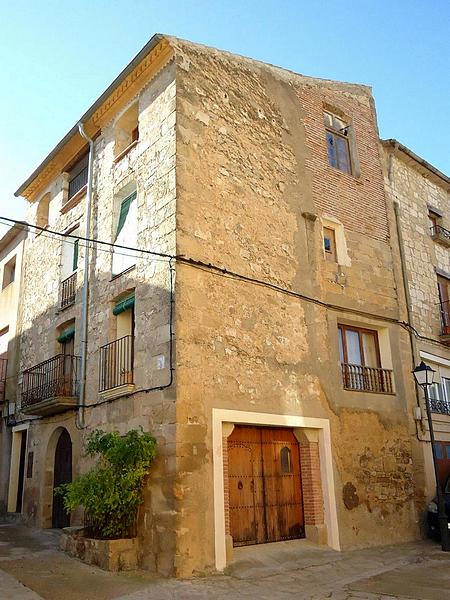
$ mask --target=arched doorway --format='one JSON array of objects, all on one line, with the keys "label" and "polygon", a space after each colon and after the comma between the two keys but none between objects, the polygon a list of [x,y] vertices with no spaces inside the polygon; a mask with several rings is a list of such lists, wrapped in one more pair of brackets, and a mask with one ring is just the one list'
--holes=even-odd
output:
[{"label": "arched doorway", "polygon": [[[65,428],[61,433],[56,446],[54,462],[53,490],[58,486],[72,481],[72,442],[68,432]],[[52,527],[59,528],[68,527],[70,524],[70,514],[66,513],[63,504],[63,499],[61,495],[53,496],[52,521]]]}]

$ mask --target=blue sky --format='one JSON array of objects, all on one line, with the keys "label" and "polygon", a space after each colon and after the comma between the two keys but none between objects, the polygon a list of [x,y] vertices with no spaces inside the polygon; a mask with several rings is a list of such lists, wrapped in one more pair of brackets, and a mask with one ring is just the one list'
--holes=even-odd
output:
[{"label": "blue sky", "polygon": [[343,0],[339,1],[233,0],[165,1],[142,0],[14,1],[0,0],[0,57],[2,68],[2,93],[0,97],[0,178],[1,184],[0,215],[24,219],[26,202],[12,197],[15,190],[155,32],[167,33],[251,57],[309,75],[372,85],[375,96],[381,137],[396,138],[443,171],[450,175],[449,131],[450,77],[450,2],[443,0]]}]

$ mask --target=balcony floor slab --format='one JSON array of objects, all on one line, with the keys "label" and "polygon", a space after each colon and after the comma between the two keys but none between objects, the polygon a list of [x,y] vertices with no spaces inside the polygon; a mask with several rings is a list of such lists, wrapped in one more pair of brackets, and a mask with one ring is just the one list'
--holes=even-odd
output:
[{"label": "balcony floor slab", "polygon": [[54,397],[43,400],[39,402],[23,408],[21,412],[28,415],[46,416],[60,413],[77,406],[78,398],[76,397]]}]

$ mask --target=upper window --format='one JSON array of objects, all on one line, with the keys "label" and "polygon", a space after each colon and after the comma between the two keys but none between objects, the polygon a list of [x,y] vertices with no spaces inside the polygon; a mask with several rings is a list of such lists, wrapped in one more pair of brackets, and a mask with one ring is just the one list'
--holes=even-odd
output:
[{"label": "upper window", "polygon": [[349,124],[345,122],[333,114],[328,112],[324,112],[324,119],[326,131],[327,149],[329,164],[333,167],[350,174],[352,173],[352,169],[349,139]]},{"label": "upper window", "polygon": [[339,339],[339,349],[342,372],[343,385],[345,389],[359,391],[393,394],[392,370],[381,368],[381,362],[378,335],[377,331],[343,325],[339,325],[338,329]]},{"label": "upper window", "polygon": [[117,162],[139,139],[138,108],[138,103],[136,102],[126,110],[126,111],[117,121],[114,128],[115,145],[114,148],[114,157]]},{"label": "upper window", "polygon": [[9,325],[1,330],[0,331],[0,359],[5,358],[7,357],[8,345],[8,341]]},{"label": "upper window", "polygon": [[337,262],[336,242],[335,231],[334,229],[327,227],[323,227],[323,235],[325,258],[332,262]]},{"label": "upper window", "polygon": [[40,200],[37,208],[36,219],[36,225],[39,227],[44,228],[48,226],[49,222],[49,213],[50,197],[50,193],[46,193]]},{"label": "upper window", "polygon": [[[123,199],[117,198],[117,222],[114,240],[115,244],[131,248],[135,248],[137,243],[137,192],[135,191]],[[113,248],[112,272],[113,276],[121,273],[127,270],[136,264],[136,257],[132,251],[124,248]]]},{"label": "upper window", "polygon": [[4,266],[3,273],[3,278],[2,289],[6,288],[9,284],[13,283],[15,279],[16,263],[16,258],[15,256],[9,260]]},{"label": "upper window", "polygon": [[344,325],[339,325],[339,347],[341,363],[378,368],[381,366],[377,332],[372,330],[363,329]]},{"label": "upper window", "polygon": [[67,200],[68,201],[87,186],[88,177],[88,173],[89,153],[87,153],[74,164],[70,170],[69,173],[68,193]]}]

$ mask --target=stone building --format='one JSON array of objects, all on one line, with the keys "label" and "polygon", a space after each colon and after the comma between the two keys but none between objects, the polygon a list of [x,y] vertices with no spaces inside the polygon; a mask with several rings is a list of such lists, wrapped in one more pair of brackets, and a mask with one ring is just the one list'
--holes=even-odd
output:
[{"label": "stone building", "polygon": [[21,511],[26,441],[23,425],[16,425],[12,417],[15,407],[17,375],[19,356],[19,349],[17,332],[19,316],[19,302],[21,290],[21,278],[23,251],[26,232],[20,226],[14,226],[7,230],[0,240],[0,393],[0,408],[1,412],[0,427],[0,513]]},{"label": "stone building", "polygon": [[[89,146],[74,126],[16,193],[29,201],[29,220],[41,228],[27,240],[21,331],[21,392],[18,398],[18,418],[28,417],[28,458],[23,510],[31,522],[42,527],[66,525],[69,519],[52,496],[53,484],[69,479],[88,467],[80,451],[86,435],[95,428],[126,430],[140,426],[157,436],[159,454],[150,478],[138,522],[142,567],[182,577],[225,567],[235,546],[304,537],[338,550],[411,540],[419,535],[416,501],[422,490],[414,489],[412,459],[416,446],[409,332],[401,325],[397,251],[389,236],[394,213],[386,201],[375,111],[370,88],[303,76],[255,61],[157,34],[81,118],[82,129],[93,141],[93,172],[89,186]],[[87,337],[83,332],[82,289],[88,280]],[[85,235],[88,190],[92,189],[92,215]],[[84,343],[87,348],[85,389],[80,358]]]},{"label": "stone building", "polygon": [[[439,474],[443,484],[450,474],[450,298],[450,217],[449,202],[450,178],[428,163],[396,140],[391,139],[382,141],[385,157],[385,176],[387,195],[395,208],[400,248],[403,264],[405,299],[409,310],[405,317],[412,326],[411,343],[415,366],[423,360],[435,370],[435,384],[430,388],[433,428],[435,432]],[[417,436],[422,442],[422,461],[425,467],[427,498],[435,496],[435,478],[424,400],[421,394],[416,401]]]}]

